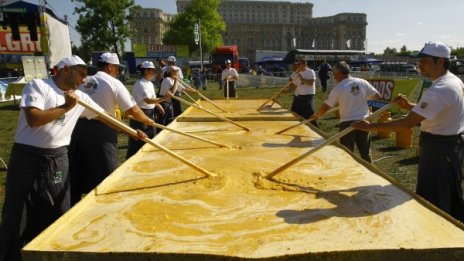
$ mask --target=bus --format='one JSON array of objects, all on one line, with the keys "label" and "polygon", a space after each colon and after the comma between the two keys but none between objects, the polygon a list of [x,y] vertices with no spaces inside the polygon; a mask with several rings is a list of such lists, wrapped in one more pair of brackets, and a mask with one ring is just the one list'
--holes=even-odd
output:
[{"label": "bus", "polygon": [[339,61],[345,61],[349,63],[355,61],[364,60],[366,57],[366,51],[362,50],[332,50],[300,49],[295,49],[288,52],[284,59],[288,63],[292,63],[299,59],[303,59],[307,61],[313,68],[317,68],[318,65],[324,60],[332,64]]},{"label": "bus", "polygon": [[203,64],[203,68],[211,69],[211,62],[209,61],[199,61],[193,60],[195,61],[190,61],[188,62],[188,66],[190,67],[193,72],[194,68],[196,71],[197,69],[200,70],[201,68],[201,64]]}]

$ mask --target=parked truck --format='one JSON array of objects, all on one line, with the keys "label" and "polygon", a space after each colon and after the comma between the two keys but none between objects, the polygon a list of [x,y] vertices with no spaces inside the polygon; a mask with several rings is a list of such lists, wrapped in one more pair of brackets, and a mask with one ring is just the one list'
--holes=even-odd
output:
[{"label": "parked truck", "polygon": [[211,63],[213,70],[214,73],[218,73],[221,72],[225,65],[225,60],[230,60],[231,62],[231,66],[237,70],[238,72],[239,70],[239,61],[238,48],[235,44],[230,46],[221,46],[214,49],[211,53]]}]

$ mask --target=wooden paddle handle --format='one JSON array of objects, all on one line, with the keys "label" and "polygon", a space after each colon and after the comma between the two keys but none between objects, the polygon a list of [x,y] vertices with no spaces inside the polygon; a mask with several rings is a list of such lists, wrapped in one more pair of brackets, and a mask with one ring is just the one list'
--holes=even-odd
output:
[{"label": "wooden paddle handle", "polygon": [[[100,111],[91,105],[79,99],[78,102],[80,105],[92,111],[102,118],[109,122],[118,128],[131,135],[137,136],[137,131],[123,123],[117,120],[103,112]],[[144,138],[143,141],[161,150],[171,156],[177,159],[196,170],[209,177],[216,175],[212,173],[191,162],[163,146],[147,138]]]},{"label": "wooden paddle handle", "polygon": [[[224,112],[228,112],[226,110],[222,108],[218,105],[205,96],[199,91],[197,90],[198,95],[202,98],[210,103],[217,108]],[[191,86],[186,83],[182,81],[179,82],[182,84],[182,85],[193,89]]]},{"label": "wooden paddle handle", "polygon": [[259,111],[270,101],[275,99],[280,96],[282,92],[288,88],[289,84],[288,82],[287,85],[286,85],[278,91],[278,92],[271,96],[271,98],[270,98],[263,103],[257,110],[258,111]]},{"label": "wooden paddle handle", "polygon": [[[163,125],[155,123],[152,123],[152,126],[158,128],[176,133],[182,135],[192,138],[204,141],[205,142],[221,147],[231,148],[230,146],[209,140],[201,137],[197,136],[184,132],[179,131],[174,129],[172,129]],[[133,119],[131,120],[136,120],[133,116],[129,115],[128,118]]]},{"label": "wooden paddle handle", "polygon": [[[272,172],[264,178],[271,179],[276,175],[305,158],[319,150],[327,145],[331,144],[332,143],[342,137],[354,130],[356,130],[351,126],[347,128],[336,134],[332,136],[324,142],[318,145],[312,149],[287,163]],[[392,103],[386,105],[372,114],[367,117],[366,120],[370,120],[375,118],[379,116],[380,114],[389,109],[392,105]]]},{"label": "wooden paddle handle", "polygon": [[181,102],[188,105],[192,106],[210,114],[217,117],[218,118],[235,125],[247,131],[250,131],[250,129],[229,119],[217,114],[203,108],[199,107],[195,104],[193,104],[183,99],[176,96],[174,96],[170,97]]},{"label": "wooden paddle handle", "polygon": [[[317,119],[308,119],[299,123],[284,129],[275,133],[276,134],[281,134],[289,130],[304,124],[306,124],[311,122]],[[333,112],[339,109],[338,106],[336,107],[334,107],[328,110],[325,114]]]}]

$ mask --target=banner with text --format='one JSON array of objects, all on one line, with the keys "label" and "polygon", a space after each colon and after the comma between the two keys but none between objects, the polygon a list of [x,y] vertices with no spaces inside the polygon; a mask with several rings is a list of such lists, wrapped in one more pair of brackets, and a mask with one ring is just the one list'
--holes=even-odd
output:
[{"label": "banner with text", "polygon": [[[365,79],[368,81],[378,90],[382,99],[381,101],[376,101],[372,100],[368,102],[369,106],[376,108],[381,108],[390,101],[391,101],[400,94],[406,95],[410,101],[415,101],[417,95],[420,88],[417,87],[421,85],[422,79]],[[392,109],[393,112],[397,112],[401,109],[395,105]]]},{"label": "banner with text", "polygon": [[152,45],[134,44],[134,49],[135,57],[140,58],[167,58],[168,56],[183,57],[189,57],[188,45]]},{"label": "banner with text", "polygon": [[[28,29],[24,26],[19,27],[20,37],[20,41],[14,41],[12,35],[11,30],[6,30],[0,27],[0,54],[32,54],[36,52],[41,52],[40,41],[32,41]],[[38,37],[40,40],[40,28],[37,28],[38,33]]]}]

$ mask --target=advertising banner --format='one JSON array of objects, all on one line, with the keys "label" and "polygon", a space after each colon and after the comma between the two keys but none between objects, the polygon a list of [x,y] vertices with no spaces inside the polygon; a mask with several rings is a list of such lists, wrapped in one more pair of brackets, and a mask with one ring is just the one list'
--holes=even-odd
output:
[{"label": "advertising banner", "polygon": [[[41,52],[40,41],[33,41],[31,40],[29,32],[25,26],[21,26],[19,29],[20,33],[20,41],[14,41],[12,38],[12,34],[9,28],[6,30],[0,27],[0,54],[32,54],[36,52]],[[40,33],[37,34],[40,40]]]},{"label": "advertising banner", "polygon": [[133,48],[134,48],[135,57],[140,58],[153,58],[155,59],[166,58],[170,56],[174,56],[178,58],[181,57],[189,57],[189,50],[188,45],[154,45],[134,44]]},{"label": "advertising banner", "polygon": [[[423,79],[415,78],[417,79],[365,79],[368,81],[378,90],[382,98],[382,101],[374,101],[372,100],[368,102],[369,106],[376,108],[381,108],[390,101],[391,101],[400,94],[406,95],[410,101],[415,102],[417,99],[420,88]],[[396,106],[392,107],[392,112],[399,112],[399,107]]]}]

